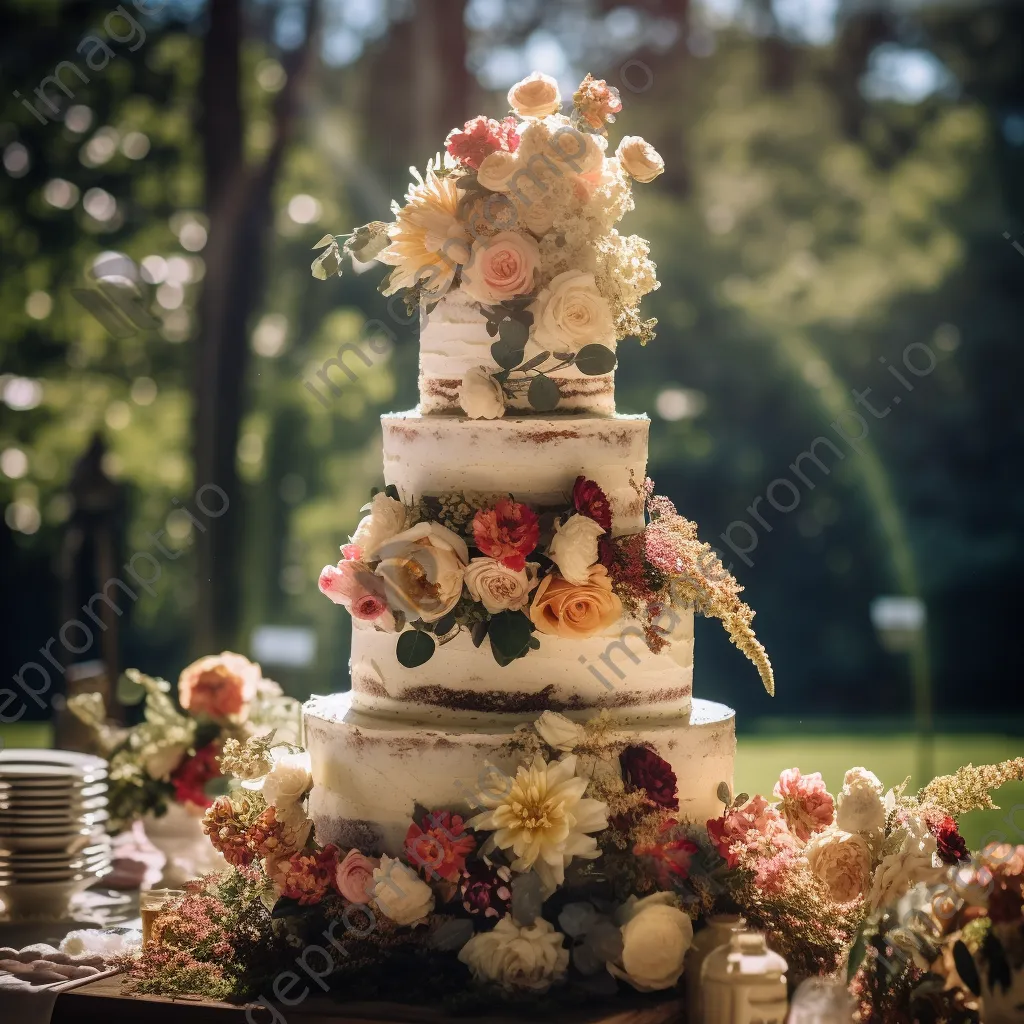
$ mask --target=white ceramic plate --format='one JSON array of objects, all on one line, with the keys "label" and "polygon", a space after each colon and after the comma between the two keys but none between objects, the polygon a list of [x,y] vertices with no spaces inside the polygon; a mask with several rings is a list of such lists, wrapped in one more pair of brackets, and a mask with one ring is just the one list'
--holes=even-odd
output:
[{"label": "white ceramic plate", "polygon": [[105,810],[98,811],[77,815],[66,820],[60,820],[18,817],[6,818],[0,814],[0,843],[4,837],[14,834],[41,834],[72,831],[77,831],[79,827],[93,827],[109,820],[109,811]]},{"label": "white ceramic plate", "polygon": [[0,887],[31,882],[36,882],[70,880],[86,874],[97,875],[111,866],[110,857],[103,857],[86,862],[82,861],[72,863],[64,868],[53,868],[30,871],[20,871],[16,873],[0,873]]},{"label": "white ceramic plate", "polygon": [[83,828],[72,832],[55,835],[33,835],[29,834],[0,837],[0,846],[5,850],[18,852],[23,851],[45,851],[49,852],[76,851],[96,843],[98,835],[95,829]]},{"label": "white ceramic plate", "polygon": [[68,909],[68,905],[72,897],[88,888],[112,869],[108,869],[98,875],[89,875],[66,881],[29,883],[16,885],[0,889],[0,896],[10,917],[14,919],[40,917],[52,918],[66,916]]},{"label": "white ceramic plate", "polygon": [[53,865],[62,866],[75,858],[90,859],[104,855],[110,855],[112,851],[112,843],[97,843],[72,851],[40,851],[4,852],[0,853],[0,869],[13,869],[22,866],[46,866]]},{"label": "white ceramic plate", "polygon": [[101,770],[106,773],[107,763],[104,759],[91,755],[73,751],[24,748],[10,748],[0,751],[0,775],[6,775],[10,769],[35,766],[42,769],[42,774],[52,774],[51,769],[62,769],[66,772],[70,768],[76,775]]},{"label": "white ceramic plate", "polygon": [[108,802],[106,798],[100,798],[84,805],[57,807],[28,807],[13,809],[0,807],[0,824],[16,824],[23,823],[28,825],[41,824],[51,820],[58,821],[63,820],[74,821],[88,816],[106,813]]}]

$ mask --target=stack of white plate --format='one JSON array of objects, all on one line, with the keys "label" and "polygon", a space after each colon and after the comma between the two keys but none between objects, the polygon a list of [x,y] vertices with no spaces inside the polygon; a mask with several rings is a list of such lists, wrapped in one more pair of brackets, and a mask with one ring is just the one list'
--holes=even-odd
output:
[{"label": "stack of white plate", "polygon": [[105,830],[107,819],[107,764],[102,758],[63,751],[13,749],[0,751],[0,897],[11,917],[63,916],[72,897],[111,872],[111,842]]}]

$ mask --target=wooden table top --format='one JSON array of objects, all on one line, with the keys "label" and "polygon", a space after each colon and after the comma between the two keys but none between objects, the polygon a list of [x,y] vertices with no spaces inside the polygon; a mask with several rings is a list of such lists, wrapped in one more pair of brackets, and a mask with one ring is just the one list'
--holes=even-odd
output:
[{"label": "wooden table top", "polygon": [[[518,1017],[511,1013],[453,1017],[437,1010],[392,1003],[342,1003],[314,996],[293,1007],[280,1007],[275,1011],[257,1004],[242,1006],[203,999],[126,995],[122,990],[122,977],[113,976],[61,993],[54,1008],[51,1024],[224,1024],[439,1024],[443,1021],[455,1020],[464,1024],[536,1024],[538,1017],[533,1013]],[[614,1010],[595,1008],[558,1012],[558,1024],[682,1024],[685,1020],[684,1001],[680,995],[664,1000],[622,997]]]}]

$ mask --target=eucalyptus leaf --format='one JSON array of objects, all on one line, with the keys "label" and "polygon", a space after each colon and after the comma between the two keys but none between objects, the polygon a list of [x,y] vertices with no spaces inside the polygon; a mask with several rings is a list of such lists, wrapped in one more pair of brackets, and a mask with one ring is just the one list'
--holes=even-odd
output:
[{"label": "eucalyptus leaf", "polygon": [[488,335],[493,338],[498,335],[498,322],[494,320],[488,320],[486,323],[486,330]]},{"label": "eucalyptus leaf", "polygon": [[410,630],[400,634],[396,648],[396,655],[400,664],[408,668],[414,668],[427,662],[434,654],[436,647],[435,639],[428,632],[417,630]]},{"label": "eucalyptus leaf", "polygon": [[384,490],[385,495],[399,502],[401,500],[399,492],[396,485],[392,484],[387,484]]},{"label": "eucalyptus leaf", "polygon": [[474,645],[477,649],[481,646],[488,633],[489,624],[489,620],[483,620],[474,624],[471,630],[471,638]]},{"label": "eucalyptus leaf", "polygon": [[456,617],[454,613],[449,613],[429,626],[431,630],[436,636],[443,636],[456,627]]},{"label": "eucalyptus leaf", "polygon": [[961,940],[957,940],[953,947],[953,956],[955,967],[962,981],[974,995],[981,995],[981,982],[978,970],[974,960],[966,944]]},{"label": "eucalyptus leaf", "polygon": [[542,352],[532,358],[516,368],[523,372],[530,370],[543,364],[550,356],[550,352]]},{"label": "eucalyptus leaf", "polygon": [[867,950],[866,929],[866,922],[862,922],[857,931],[848,957],[846,975],[848,985],[852,982],[864,959]]},{"label": "eucalyptus leaf", "polygon": [[512,319],[521,323],[528,328],[534,324],[534,315],[529,309],[516,309],[511,311],[509,315]]},{"label": "eucalyptus leaf", "polygon": [[361,262],[368,262],[376,257],[390,242],[388,234],[389,224],[382,221],[373,221],[356,229],[344,245],[344,250],[357,260]]},{"label": "eucalyptus leaf", "polygon": [[570,363],[574,362],[576,358],[576,354],[571,352],[555,352],[553,354],[555,358],[562,362],[566,362]]},{"label": "eucalyptus leaf", "polygon": [[530,619],[520,611],[504,611],[491,617],[489,631],[492,645],[502,656],[510,661],[520,657],[528,650],[532,629]]},{"label": "eucalyptus leaf", "polygon": [[311,272],[313,277],[318,280],[326,280],[331,276],[341,276],[342,256],[336,240],[332,236],[328,245],[311,263]]},{"label": "eucalyptus leaf", "polygon": [[518,319],[509,319],[500,320],[498,327],[500,339],[511,346],[524,348],[529,337],[529,326]]},{"label": "eucalyptus leaf", "polygon": [[524,353],[524,345],[517,346],[507,341],[502,337],[491,346],[491,356],[500,367],[510,370],[514,369],[522,362]]},{"label": "eucalyptus leaf", "polygon": [[598,344],[591,344],[583,347],[576,355],[575,364],[581,373],[588,375],[598,375],[608,373],[615,369],[616,361],[615,353],[608,347]]},{"label": "eucalyptus leaf", "polygon": [[336,237],[329,233],[323,236],[312,248],[314,251],[322,248],[335,242],[335,238]]},{"label": "eucalyptus leaf", "polygon": [[533,409],[538,412],[549,412],[556,409],[561,398],[561,394],[555,381],[544,375],[538,375],[531,382],[527,395],[528,402]]},{"label": "eucalyptus leaf", "polygon": [[717,790],[717,797],[727,808],[731,806],[732,800],[731,793],[731,789],[728,783],[723,781],[724,782],[719,783]]}]

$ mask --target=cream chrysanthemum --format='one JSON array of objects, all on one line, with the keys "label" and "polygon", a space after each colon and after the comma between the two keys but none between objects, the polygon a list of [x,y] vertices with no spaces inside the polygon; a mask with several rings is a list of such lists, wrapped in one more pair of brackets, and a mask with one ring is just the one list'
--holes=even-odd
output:
[{"label": "cream chrysanthemum", "polygon": [[601,801],[584,797],[587,780],[576,777],[577,758],[572,754],[550,764],[538,753],[530,766],[520,766],[513,781],[503,777],[495,788],[482,790],[477,796],[486,810],[466,823],[469,827],[493,832],[493,842],[501,849],[511,848],[517,859],[511,864],[514,871],[534,870],[549,892],[564,882],[564,871],[574,856],[592,860],[600,855],[597,842],[591,834],[607,827],[607,806]]},{"label": "cream chrysanthemum", "polygon": [[469,256],[469,238],[465,224],[456,216],[460,195],[453,175],[439,176],[429,163],[425,179],[412,169],[418,180],[409,186],[404,207],[392,206],[396,219],[389,229],[390,244],[376,256],[379,261],[396,268],[390,276],[384,295],[390,295],[423,282],[424,294],[433,299],[440,299],[451,286],[455,273]]}]

